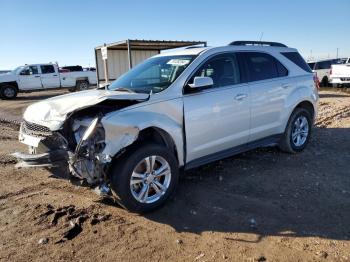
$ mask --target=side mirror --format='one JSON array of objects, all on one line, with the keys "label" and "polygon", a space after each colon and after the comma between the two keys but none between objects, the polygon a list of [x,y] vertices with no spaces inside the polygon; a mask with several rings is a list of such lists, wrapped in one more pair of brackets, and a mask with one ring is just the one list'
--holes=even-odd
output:
[{"label": "side mirror", "polygon": [[213,81],[211,77],[195,77],[193,81],[193,84],[188,84],[188,86],[192,89],[207,87],[213,86]]}]

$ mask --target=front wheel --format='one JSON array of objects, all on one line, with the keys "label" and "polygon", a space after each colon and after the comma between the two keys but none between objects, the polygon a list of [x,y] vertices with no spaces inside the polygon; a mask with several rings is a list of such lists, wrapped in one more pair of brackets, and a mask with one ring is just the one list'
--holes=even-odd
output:
[{"label": "front wheel", "polygon": [[3,99],[14,99],[17,95],[17,88],[15,86],[9,85],[4,85],[6,86],[2,86],[0,90],[0,97]]},{"label": "front wheel", "polygon": [[310,139],[312,126],[312,119],[311,115],[309,111],[303,108],[296,108],[291,115],[284,133],[279,145],[281,150],[290,153],[295,153],[300,152],[305,149]]},{"label": "front wheel", "polygon": [[133,212],[142,213],[151,211],[163,205],[168,198],[174,193],[178,182],[179,173],[177,161],[173,153],[165,147],[153,145],[144,145],[133,151],[128,153],[123,158],[116,160],[119,162],[111,169],[111,185],[113,193],[115,194],[119,203],[125,208]]}]

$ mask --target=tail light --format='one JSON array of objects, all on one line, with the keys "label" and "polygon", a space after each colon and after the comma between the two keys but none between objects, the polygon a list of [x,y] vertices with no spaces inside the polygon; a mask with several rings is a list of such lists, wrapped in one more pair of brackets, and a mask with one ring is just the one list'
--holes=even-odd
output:
[{"label": "tail light", "polygon": [[330,75],[332,75],[332,67],[331,65],[330,71]]}]

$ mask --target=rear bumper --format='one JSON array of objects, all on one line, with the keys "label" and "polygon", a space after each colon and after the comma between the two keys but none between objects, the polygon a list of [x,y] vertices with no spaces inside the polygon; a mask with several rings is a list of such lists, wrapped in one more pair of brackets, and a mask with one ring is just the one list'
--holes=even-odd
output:
[{"label": "rear bumper", "polygon": [[57,150],[51,151],[50,151],[46,153],[38,154],[26,154],[18,152],[12,154],[13,156],[17,158],[18,162],[15,167],[53,167],[62,166],[62,164],[66,164],[69,158],[69,156],[68,151],[60,149]]},{"label": "rear bumper", "polygon": [[329,82],[333,84],[350,84],[350,76],[348,77],[334,77],[330,78],[330,81]]}]

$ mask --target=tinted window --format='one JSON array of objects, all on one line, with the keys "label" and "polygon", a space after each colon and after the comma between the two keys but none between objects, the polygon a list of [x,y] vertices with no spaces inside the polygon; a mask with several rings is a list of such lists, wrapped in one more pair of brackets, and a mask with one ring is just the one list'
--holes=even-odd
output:
[{"label": "tinted window", "polygon": [[309,66],[301,56],[298,52],[282,52],[281,54],[283,55],[295,64],[307,72],[309,72],[311,73],[312,71]]},{"label": "tinted window", "polygon": [[317,62],[316,65],[315,69],[317,70],[326,69],[330,69],[332,62],[332,60],[329,60],[325,61]]},{"label": "tinted window", "polygon": [[42,74],[56,73],[55,72],[55,70],[53,65],[42,65],[41,68]]},{"label": "tinted window", "polygon": [[[244,58],[246,61],[249,77],[250,81],[255,81],[269,79],[279,77],[279,73],[277,69],[276,63],[276,59],[270,55],[263,53],[257,53],[254,52],[250,53],[244,53]],[[283,71],[283,69],[280,70]]]},{"label": "tinted window", "polygon": [[315,63],[308,63],[309,66],[311,70],[314,70]]},{"label": "tinted window", "polygon": [[235,55],[231,54],[225,54],[219,55],[214,57],[210,59],[203,65],[200,68],[191,79],[189,82],[192,84],[194,77],[211,77],[213,80],[213,87],[218,87],[232,85],[240,83],[240,76],[238,64]]},{"label": "tinted window", "polygon": [[23,75],[33,75],[38,74],[38,67],[36,66],[30,66],[26,67],[26,68],[22,70],[20,74]]},{"label": "tinted window", "polygon": [[276,64],[279,77],[283,77],[288,75],[288,71],[277,59],[275,60]]},{"label": "tinted window", "polygon": [[66,69],[72,72],[81,71],[83,71],[83,68],[80,66],[65,66],[63,67],[62,68],[62,69]]}]

